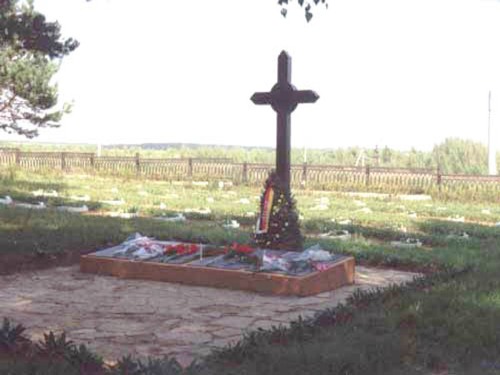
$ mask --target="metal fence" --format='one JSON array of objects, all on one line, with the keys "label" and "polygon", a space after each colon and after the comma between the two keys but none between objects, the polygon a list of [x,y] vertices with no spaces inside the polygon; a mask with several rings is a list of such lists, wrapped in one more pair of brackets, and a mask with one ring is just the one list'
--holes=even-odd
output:
[{"label": "metal fence", "polygon": [[[141,177],[171,180],[181,180],[186,179],[201,180],[222,179],[245,184],[262,184],[274,166],[270,164],[246,163],[239,163],[227,158],[144,158],[137,154],[131,157],[97,156],[93,153],[51,152],[24,152],[17,149],[0,149],[0,165],[23,168],[30,171],[59,170],[66,172],[101,173],[112,175],[132,174]],[[353,167],[329,165],[314,165],[304,164],[291,166],[292,184],[296,186],[340,187],[346,188],[363,186],[373,189],[386,190],[392,187],[424,192],[434,188],[473,188],[486,187],[489,192],[500,194],[500,176],[470,175],[444,175],[439,170],[387,168],[373,167]]]}]

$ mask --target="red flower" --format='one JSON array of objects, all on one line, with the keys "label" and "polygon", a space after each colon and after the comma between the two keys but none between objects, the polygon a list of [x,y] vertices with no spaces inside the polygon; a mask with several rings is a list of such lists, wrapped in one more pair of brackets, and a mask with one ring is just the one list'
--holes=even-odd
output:
[{"label": "red flower", "polygon": [[180,244],[174,245],[167,245],[165,249],[164,253],[168,255],[179,255],[181,256],[186,255],[190,255],[196,253],[199,249],[198,245],[194,244],[189,244],[189,245],[181,243]]},{"label": "red flower", "polygon": [[189,254],[193,254],[198,252],[199,250],[199,246],[195,244],[190,244],[188,252]]},{"label": "red flower", "polygon": [[174,245],[166,245],[165,248],[164,253],[167,254],[171,254],[175,252],[174,247]]},{"label": "red flower", "polygon": [[251,253],[255,250],[253,248],[247,245],[237,244],[239,243],[234,242],[230,248],[226,248],[226,253],[230,251],[234,251],[240,255],[246,255]]},{"label": "red flower", "polygon": [[325,263],[321,263],[313,262],[313,264],[312,264],[314,268],[315,269],[320,272],[324,271],[330,268],[331,266],[331,264]]}]

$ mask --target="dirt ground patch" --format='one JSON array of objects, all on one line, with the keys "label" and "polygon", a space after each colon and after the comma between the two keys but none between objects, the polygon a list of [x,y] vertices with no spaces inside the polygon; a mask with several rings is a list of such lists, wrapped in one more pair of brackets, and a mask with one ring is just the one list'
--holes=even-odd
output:
[{"label": "dirt ground patch", "polygon": [[84,251],[70,251],[52,254],[48,253],[37,254],[35,253],[13,253],[9,252],[0,254],[0,275],[9,275],[22,272],[41,270],[56,267],[68,266],[76,264],[79,262],[80,255],[83,255],[92,252],[92,250],[86,250]]}]

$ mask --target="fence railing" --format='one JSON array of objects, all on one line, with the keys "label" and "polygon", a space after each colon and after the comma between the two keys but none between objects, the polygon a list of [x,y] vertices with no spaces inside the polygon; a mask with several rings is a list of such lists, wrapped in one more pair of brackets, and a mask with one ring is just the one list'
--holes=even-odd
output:
[{"label": "fence railing", "polygon": [[[145,177],[167,179],[223,179],[246,184],[262,184],[269,172],[275,166],[271,164],[253,163],[239,163],[227,158],[145,158],[137,154],[131,157],[113,156],[97,156],[93,153],[53,152],[26,152],[15,149],[0,149],[0,166],[16,166],[27,170],[36,171],[47,169],[69,172],[84,172],[88,173],[99,172],[112,175],[118,175],[127,173]],[[485,186],[494,193],[500,194],[500,176],[470,175],[443,175],[440,170],[390,168],[302,164],[291,166],[291,183],[296,186],[341,186],[345,188],[363,185],[370,189],[378,188],[383,189],[389,186],[405,187],[414,190],[426,191],[432,188],[474,186]]]}]

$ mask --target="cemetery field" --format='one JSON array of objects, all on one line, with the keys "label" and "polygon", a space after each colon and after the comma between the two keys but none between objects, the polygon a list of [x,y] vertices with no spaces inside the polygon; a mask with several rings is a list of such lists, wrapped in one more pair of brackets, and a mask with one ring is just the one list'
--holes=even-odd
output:
[{"label": "cemetery field", "polygon": [[[425,277],[404,287],[395,287],[382,292],[359,293],[345,306],[318,314],[316,318],[297,322],[290,327],[250,333],[238,345],[210,354],[202,368],[192,369],[193,373],[224,374],[234,373],[245,374],[401,374],[431,374],[448,370],[450,374],[499,373],[500,365],[500,220],[500,204],[439,201],[420,196],[349,195],[333,191],[294,190],[307,245],[321,244],[324,249],[354,256],[358,264],[420,271]],[[0,180],[0,245],[0,273],[6,274],[22,270],[77,263],[79,255],[119,243],[135,232],[165,240],[169,239],[216,244],[250,243],[258,209],[261,189],[220,182],[168,182],[56,173],[40,175],[3,171]],[[0,359],[0,374],[3,366],[12,365],[8,359]]]}]

